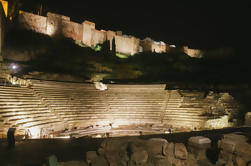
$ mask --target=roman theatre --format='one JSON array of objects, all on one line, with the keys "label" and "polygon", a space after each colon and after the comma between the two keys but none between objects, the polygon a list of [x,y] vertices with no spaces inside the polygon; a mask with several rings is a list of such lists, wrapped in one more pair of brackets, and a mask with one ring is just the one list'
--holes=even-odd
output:
[{"label": "roman theatre", "polygon": [[[0,133],[2,138],[5,138],[9,128],[16,128],[16,134],[23,138],[64,138],[90,136],[93,137],[112,137],[133,135],[160,134],[164,133],[188,131],[223,128],[232,126],[234,124],[230,120],[234,112],[238,112],[239,106],[232,96],[227,93],[218,93],[211,91],[207,93],[202,91],[180,90],[172,90],[168,89],[168,84],[105,84],[81,83],[51,81],[33,80],[26,80],[9,76],[1,79],[0,92]],[[98,88],[99,84],[106,88]]]}]

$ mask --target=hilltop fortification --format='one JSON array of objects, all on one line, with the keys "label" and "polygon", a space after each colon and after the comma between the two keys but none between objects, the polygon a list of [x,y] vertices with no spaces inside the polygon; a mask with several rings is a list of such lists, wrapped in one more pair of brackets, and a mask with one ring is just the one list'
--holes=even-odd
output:
[{"label": "hilltop fortification", "polygon": [[50,36],[54,36],[61,35],[65,37],[80,41],[87,46],[94,47],[98,44],[103,44],[106,40],[110,42],[110,49],[111,51],[113,46],[112,42],[115,42],[116,52],[129,55],[133,55],[143,51],[150,51],[159,53],[163,53],[167,51],[168,45],[163,42],[156,42],[151,39],[147,41],[148,43],[143,42],[138,38],[133,36],[125,35],[120,31],[104,30],[97,30],[94,23],[86,20],[81,23],[82,24],[71,21],[70,17],[48,12],[46,17],[26,12],[22,12],[19,17],[19,23],[23,28],[32,30],[39,33],[45,34]]}]

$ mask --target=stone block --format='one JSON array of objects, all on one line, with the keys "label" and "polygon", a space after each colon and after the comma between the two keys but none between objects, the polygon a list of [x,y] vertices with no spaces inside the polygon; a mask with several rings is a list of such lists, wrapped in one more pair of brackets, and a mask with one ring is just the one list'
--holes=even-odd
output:
[{"label": "stone block", "polygon": [[224,151],[231,153],[233,153],[235,149],[236,143],[234,141],[228,140],[222,140],[218,141],[218,147]]},{"label": "stone block", "polygon": [[175,143],[175,149],[174,150],[175,158],[183,160],[186,160],[188,156],[188,153],[186,148],[184,144],[182,143]]},{"label": "stone block", "polygon": [[236,145],[236,149],[235,151],[237,155],[242,157],[243,158],[250,159],[251,161],[251,144],[250,144],[246,142],[242,142],[242,143]]},{"label": "stone block", "polygon": [[235,164],[236,162],[237,166],[246,166],[247,164],[247,162],[240,157],[236,157],[235,160]]},{"label": "stone block", "polygon": [[211,147],[211,140],[209,138],[201,136],[193,136],[195,137],[190,137],[188,141],[189,146],[193,146],[197,148],[202,148],[206,149]]},{"label": "stone block", "polygon": [[151,154],[156,155],[165,155],[165,157],[168,153],[168,141],[164,139],[160,138],[152,138],[154,139],[149,139],[147,142],[148,151],[152,152],[151,153]]},{"label": "stone block", "polygon": [[138,166],[146,164],[148,159],[148,154],[146,150],[139,150],[141,151],[137,151],[133,152],[130,158],[130,162]]},{"label": "stone block", "polygon": [[193,136],[195,137],[190,137],[188,141],[190,142],[188,143],[201,144],[210,144],[211,142],[211,140],[209,138],[201,136]]},{"label": "stone block", "polygon": [[246,136],[238,134],[239,133],[232,133],[228,134],[225,134],[223,135],[223,139],[231,140],[237,143],[238,142],[246,142],[248,138]]}]

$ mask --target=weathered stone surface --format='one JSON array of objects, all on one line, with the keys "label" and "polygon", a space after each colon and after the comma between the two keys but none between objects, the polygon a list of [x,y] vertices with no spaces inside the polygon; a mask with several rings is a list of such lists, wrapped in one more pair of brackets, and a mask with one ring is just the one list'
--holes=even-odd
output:
[{"label": "weathered stone surface", "polygon": [[208,138],[201,136],[196,136],[194,137],[190,137],[188,141],[189,148],[190,152],[194,154],[197,159],[200,158],[200,159],[202,158],[206,158],[206,149],[210,148],[211,146],[211,140]]},{"label": "weathered stone surface", "polygon": [[192,49],[187,46],[185,46],[184,49],[184,53],[185,53],[191,57],[200,58],[204,55],[203,54],[201,50],[197,49]]},{"label": "weathered stone surface", "polygon": [[136,150],[138,151],[133,152],[130,158],[130,162],[133,163],[130,165],[134,165],[138,166],[146,164],[146,163],[148,159],[148,154],[146,150]]},{"label": "weathered stone surface", "polygon": [[101,31],[94,29],[92,29],[92,37],[91,44],[92,46],[96,46],[97,44],[101,44],[105,42],[106,38],[106,32],[105,31]]},{"label": "weathered stone surface", "polygon": [[22,12],[24,13],[20,14],[18,19],[20,24],[25,28],[30,30],[44,34],[47,34],[47,17],[41,16],[26,12]]},{"label": "weathered stone surface", "polygon": [[149,139],[147,142],[148,151],[149,151],[154,155],[165,155],[165,157],[168,153],[168,148],[167,150],[168,145],[168,141],[164,139],[160,138],[151,138],[153,139]]},{"label": "weathered stone surface", "polygon": [[188,141],[190,142],[188,143],[199,144],[210,144],[211,142],[211,140],[209,138],[201,136],[193,136],[195,137],[190,137]]},{"label": "weathered stone surface", "polygon": [[174,152],[176,158],[179,159],[186,160],[188,155],[187,149],[186,148],[184,144],[182,143],[175,143],[175,147]]},{"label": "weathered stone surface", "polygon": [[81,24],[83,24],[83,36],[82,40],[85,45],[90,46],[92,45],[92,30],[95,29],[95,24],[89,21],[85,21]]},{"label": "weathered stone surface", "polygon": [[[241,157],[236,157],[234,160],[234,164],[235,162],[237,166],[246,166],[247,164],[246,163],[248,162],[244,161]],[[250,158],[250,160],[251,160],[251,159]]]},{"label": "weathered stone surface", "polygon": [[222,150],[220,151],[219,160],[217,161],[217,165],[221,165],[225,163],[225,165],[247,165],[248,163],[251,159],[251,146],[247,141],[247,137],[243,136],[245,135],[239,135],[242,133],[233,133],[229,134],[225,134],[221,140],[219,141],[218,142],[218,147]]},{"label": "weathered stone surface", "polygon": [[115,38],[116,50],[116,52],[125,54],[129,55],[133,55],[139,52],[139,39],[131,36],[117,36],[116,34]]},{"label": "weathered stone surface", "polygon": [[86,160],[89,165],[91,163],[98,157],[96,151],[88,151],[86,154]]},{"label": "weathered stone surface", "polygon": [[251,161],[251,144],[250,144],[246,142],[242,142],[236,145],[236,151],[235,151],[238,156],[240,156],[247,161],[249,161],[249,158]]}]

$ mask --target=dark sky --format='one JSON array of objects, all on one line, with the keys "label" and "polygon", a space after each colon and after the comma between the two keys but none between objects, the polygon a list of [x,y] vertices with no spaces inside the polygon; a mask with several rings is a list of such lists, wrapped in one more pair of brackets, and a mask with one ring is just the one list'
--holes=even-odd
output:
[{"label": "dark sky", "polygon": [[183,2],[175,0],[170,1],[168,0],[164,1],[144,0],[146,1],[136,0],[132,1],[128,0],[122,0],[114,2],[106,0],[98,0],[89,2],[85,0],[74,0],[68,1],[60,0],[21,0],[23,4],[22,9],[35,12],[41,2],[43,5],[44,13],[50,11],[62,14],[71,17],[72,20],[80,23],[84,20],[89,20],[95,22],[98,29],[113,30],[121,30],[126,34],[134,35],[140,38],[151,37],[155,40],[158,40],[183,45],[188,44],[195,47],[211,47],[241,45],[246,43],[249,30],[248,25],[250,21],[249,11],[251,6],[250,2],[244,1],[243,2],[237,1],[233,2],[227,1],[208,1],[204,0],[200,1],[189,1]]}]

